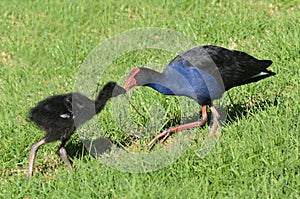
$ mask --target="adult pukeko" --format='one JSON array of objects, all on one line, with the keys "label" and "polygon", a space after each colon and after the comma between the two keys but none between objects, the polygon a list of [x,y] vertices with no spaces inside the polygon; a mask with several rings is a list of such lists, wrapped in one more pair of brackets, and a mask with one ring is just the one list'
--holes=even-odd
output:
[{"label": "adult pukeko", "polygon": [[162,138],[161,143],[172,133],[191,128],[204,125],[207,120],[206,104],[210,106],[214,120],[212,128],[216,128],[219,115],[212,101],[221,97],[223,93],[233,87],[257,81],[276,74],[265,69],[272,64],[272,60],[259,60],[243,52],[239,51],[226,49],[221,47],[208,45],[209,46],[198,46],[183,53],[174,58],[168,65],[162,73],[143,67],[132,69],[125,83],[124,88],[127,91],[136,86],[148,86],[165,95],[170,95],[187,96],[197,101],[202,107],[202,118],[198,121],[174,127],[164,131],[153,139],[148,145],[150,147],[158,139]]},{"label": "adult pukeko", "polygon": [[60,140],[62,142],[60,146],[59,153],[61,158],[67,165],[72,170],[72,165],[67,156],[65,145],[78,126],[89,120],[103,109],[107,101],[111,98],[127,92],[125,90],[114,82],[108,82],[99,93],[95,101],[91,100],[85,96],[79,93],[72,93],[52,96],[38,103],[35,107],[31,109],[30,115],[30,119],[41,128],[46,131],[46,135],[38,142],[33,145],[30,151],[29,168],[27,175],[28,178],[32,175],[33,167],[37,149],[44,144]]}]

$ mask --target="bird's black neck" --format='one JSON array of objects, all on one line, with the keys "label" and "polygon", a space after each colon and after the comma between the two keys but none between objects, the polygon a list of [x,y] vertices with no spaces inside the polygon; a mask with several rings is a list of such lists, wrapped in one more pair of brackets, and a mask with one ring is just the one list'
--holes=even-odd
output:
[{"label": "bird's black neck", "polygon": [[141,68],[140,74],[137,78],[136,76],[137,84],[141,86],[146,86],[150,87],[159,92],[166,95],[173,95],[174,93],[172,91],[174,85],[176,81],[176,79],[170,79],[166,76],[164,72],[162,73],[155,71],[151,69],[145,68]]},{"label": "bird's black neck", "polygon": [[140,70],[139,76],[135,78],[137,82],[137,85],[142,86],[148,86],[154,83],[161,83],[165,82],[165,78],[164,74],[148,68],[145,68],[141,67]]},{"label": "bird's black neck", "polygon": [[95,111],[97,115],[104,107],[105,107],[106,103],[111,97],[111,92],[108,90],[101,90],[98,95],[98,96],[95,101]]}]

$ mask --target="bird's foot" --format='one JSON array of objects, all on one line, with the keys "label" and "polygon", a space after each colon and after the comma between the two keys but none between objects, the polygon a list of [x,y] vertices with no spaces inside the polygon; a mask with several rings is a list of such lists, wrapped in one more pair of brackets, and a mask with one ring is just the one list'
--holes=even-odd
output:
[{"label": "bird's foot", "polygon": [[148,143],[147,146],[149,148],[151,148],[154,143],[161,138],[163,139],[159,142],[162,143],[170,136],[171,132],[171,130],[169,129],[167,130],[166,130],[159,134]]},{"label": "bird's foot", "polygon": [[169,129],[164,131],[151,140],[147,145],[148,148],[151,148],[152,146],[157,140],[162,138],[163,139],[159,142],[162,143],[173,133],[188,129],[194,128],[197,127],[202,126],[206,123],[207,119],[207,117],[204,117],[198,121],[186,124],[181,125],[176,127],[173,127]]},{"label": "bird's foot", "polygon": [[29,172],[26,174],[26,179],[29,180],[32,174]]},{"label": "bird's foot", "polygon": [[165,136],[161,139],[160,143],[162,143],[170,136],[172,131],[169,129],[165,131]]}]

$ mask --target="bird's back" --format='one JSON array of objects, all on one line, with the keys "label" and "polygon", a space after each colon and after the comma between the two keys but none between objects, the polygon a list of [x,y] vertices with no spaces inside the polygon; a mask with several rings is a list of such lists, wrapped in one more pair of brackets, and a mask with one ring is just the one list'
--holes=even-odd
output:
[{"label": "bird's back", "polygon": [[39,102],[36,106],[31,109],[30,114],[30,119],[34,122],[39,126],[43,128],[45,127],[43,126],[48,126],[47,124],[52,121],[58,119],[60,114],[68,112],[68,110],[64,103],[64,99],[66,98],[66,95],[56,95],[47,98],[44,100]]},{"label": "bird's back", "polygon": [[192,67],[196,67],[201,70],[213,76],[221,87],[224,85],[225,91],[233,87],[257,81],[276,74],[272,72],[265,69],[272,64],[272,60],[259,60],[248,54],[240,51],[230,50],[221,47],[215,46],[199,46],[185,52],[179,55],[173,59],[170,63],[168,67],[174,67],[180,64],[181,66],[184,61],[186,66]]},{"label": "bird's back", "polygon": [[[38,103],[35,107],[31,109],[29,118],[41,128],[46,131],[46,135],[47,141],[51,141],[62,140],[69,137],[75,130],[75,125],[71,113],[70,109],[65,103],[66,98],[71,96],[71,94],[67,94],[63,95],[58,95],[52,96]],[[65,113],[66,117],[62,117]]]}]

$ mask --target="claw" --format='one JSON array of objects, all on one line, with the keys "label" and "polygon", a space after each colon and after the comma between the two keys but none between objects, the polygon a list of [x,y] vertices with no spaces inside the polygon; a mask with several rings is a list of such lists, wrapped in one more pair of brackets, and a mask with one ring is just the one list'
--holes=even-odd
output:
[{"label": "claw", "polygon": [[[207,120],[207,116],[206,107],[204,104],[202,107],[202,118],[198,121],[186,124],[181,125],[176,127],[173,127],[167,130],[166,130],[159,134],[150,141],[147,145],[148,148],[151,148],[154,143],[158,140],[162,138],[163,139],[159,142],[162,143],[173,133],[188,129],[197,127],[205,125],[205,124]],[[217,117],[215,118],[218,118],[218,113],[216,109],[213,106],[213,110],[212,110],[215,116],[216,115]]]},{"label": "claw", "polygon": [[166,131],[165,135],[160,142],[161,143],[162,143],[169,137],[171,133],[170,129],[166,130]]},{"label": "claw", "polygon": [[168,136],[169,132],[168,134],[169,130],[165,130],[167,131],[164,131],[152,139],[147,145],[148,148],[152,148],[151,147],[156,141],[162,137],[166,138],[165,137],[167,136],[168,138],[169,134]]}]

